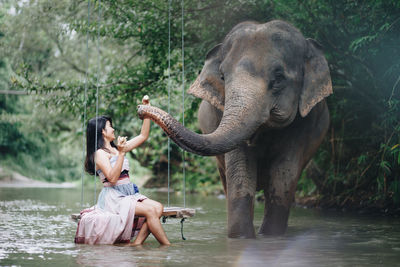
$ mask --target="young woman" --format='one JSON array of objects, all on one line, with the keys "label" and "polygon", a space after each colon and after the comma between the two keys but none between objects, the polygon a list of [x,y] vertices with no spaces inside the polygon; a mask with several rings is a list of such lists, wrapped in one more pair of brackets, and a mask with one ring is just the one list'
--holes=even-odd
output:
[{"label": "young woman", "polygon": [[[94,169],[103,183],[103,188],[99,195],[97,205],[81,212],[81,219],[79,223],[75,239],[75,243],[101,244],[129,243],[134,233],[134,219],[135,215],[145,217],[145,221],[132,245],[139,245],[143,243],[151,232],[161,245],[171,245],[162,227],[160,220],[163,210],[163,205],[140,194],[136,185],[130,182],[129,175],[129,163],[125,154],[139,146],[146,141],[149,135],[150,125],[150,119],[144,119],[140,134],[128,141],[123,137],[118,137],[117,145],[114,144],[115,136],[111,118],[106,116],[100,116],[90,120],[87,127],[87,151],[85,164],[85,168],[87,172],[94,175]],[[142,104],[149,104],[148,96],[142,98]],[[96,130],[96,120],[97,122],[97,133]],[[96,136],[97,138],[97,148],[96,145]]]}]

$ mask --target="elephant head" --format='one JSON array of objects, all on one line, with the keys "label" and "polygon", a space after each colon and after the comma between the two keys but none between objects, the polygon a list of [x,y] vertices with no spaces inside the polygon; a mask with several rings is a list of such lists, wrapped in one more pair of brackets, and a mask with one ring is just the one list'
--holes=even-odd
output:
[{"label": "elephant head", "polygon": [[298,116],[305,117],[316,104],[332,93],[332,88],[328,65],[318,44],[310,39],[305,39],[301,33],[294,27],[286,22],[276,20],[263,24],[248,22],[240,23],[229,32],[222,43],[214,47],[207,55],[203,69],[189,90],[191,94],[205,100],[224,113],[217,129],[209,134],[197,134],[188,130],[181,125],[168,114],[157,108],[145,106],[139,106],[139,117],[149,117],[158,123],[177,144],[186,150],[197,154],[209,156],[225,153],[237,147],[240,143],[249,139],[260,127],[279,128],[287,126]]}]

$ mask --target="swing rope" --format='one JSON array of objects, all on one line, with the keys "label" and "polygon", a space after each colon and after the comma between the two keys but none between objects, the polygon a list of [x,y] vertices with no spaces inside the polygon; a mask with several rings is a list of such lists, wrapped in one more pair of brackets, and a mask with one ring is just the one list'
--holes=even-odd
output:
[{"label": "swing rope", "polygon": [[[181,0],[181,30],[182,28],[181,36],[181,40],[182,44],[181,49],[182,53],[181,57],[182,63],[182,125],[185,126],[185,122],[184,118],[185,114],[185,76],[184,53],[184,2],[185,1]],[[171,79],[170,75],[171,47],[171,0],[169,0],[168,3],[168,80],[167,84],[168,92],[168,112],[170,115],[171,95]],[[186,171],[185,152],[186,151],[182,150],[183,178],[183,205],[186,209]],[[170,139],[168,136],[168,207],[170,207],[170,160],[171,146]]]},{"label": "swing rope", "polygon": [[[100,62],[100,49],[99,45],[100,33],[100,29],[101,9],[101,0],[99,0],[98,20],[97,31],[97,51],[98,55],[97,56],[97,60],[96,87],[96,126],[95,150],[97,150],[97,136],[98,124],[97,119],[98,115],[99,99],[98,94],[99,96],[99,82]],[[95,175],[94,176],[94,206],[96,203],[96,184],[97,178],[96,167],[96,160],[94,166],[94,171]]]},{"label": "swing rope", "polygon": [[[181,29],[182,27],[181,35],[182,49],[181,47],[182,55],[181,54],[182,62],[182,125],[185,125],[184,117],[185,113],[185,106],[184,102],[185,98],[185,77],[184,54],[184,2],[185,1],[181,0]],[[170,74],[171,70],[170,71],[171,65],[170,63],[171,59],[171,0],[169,0],[168,3],[168,81],[167,85],[168,91],[168,113],[171,113],[170,107],[171,103],[171,78]],[[183,200],[184,208],[186,208],[186,188],[185,157],[185,152],[186,151],[182,150],[183,174]],[[171,146],[170,139],[168,136],[168,207],[170,207],[170,160]],[[183,234],[183,222],[186,220],[183,217],[180,222],[181,224],[181,235],[183,240],[187,240],[186,239]],[[162,216],[162,222],[166,223],[167,216]]]},{"label": "swing rope", "polygon": [[[170,92],[171,82],[170,75],[171,47],[171,0],[169,0],[168,11],[168,81],[167,85],[168,89],[168,112],[170,115],[170,97],[171,99]],[[170,207],[170,162],[171,142],[169,135],[168,137],[168,207]]]},{"label": "swing rope", "polygon": [[[184,102],[185,98],[185,75],[184,54],[184,0],[181,0],[181,12],[182,16],[181,25],[182,29],[181,33],[182,45],[182,125],[185,126],[185,119],[184,121],[185,115],[185,106]],[[184,204],[184,208],[186,208],[186,182],[185,161],[185,152],[186,151],[182,150],[183,170],[183,193],[184,199],[183,197]],[[182,228],[183,226],[183,220],[182,222]]]},{"label": "swing rope", "polygon": [[[88,9],[87,24],[86,45],[86,68],[84,86],[84,115],[82,125],[82,162],[86,161],[85,160],[85,137],[86,129],[85,125],[86,121],[87,99],[87,85],[88,75],[89,55],[89,51],[88,47],[89,39],[89,35],[90,13],[90,1],[88,1]],[[83,208],[84,190],[84,176],[85,168],[83,165],[81,176],[81,208]]]}]

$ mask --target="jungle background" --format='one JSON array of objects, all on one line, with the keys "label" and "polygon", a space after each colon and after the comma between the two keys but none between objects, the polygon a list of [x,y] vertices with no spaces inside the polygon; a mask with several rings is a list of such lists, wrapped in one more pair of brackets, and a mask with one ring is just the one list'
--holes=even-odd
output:
[{"label": "jungle background", "polygon": [[[96,92],[98,88],[99,106],[98,113],[112,116],[117,135],[133,136],[139,133],[141,124],[135,109],[144,94],[149,94],[152,104],[168,111],[168,86],[171,91],[170,113],[182,122],[182,78],[187,89],[201,70],[207,51],[222,40],[226,33],[237,23],[247,20],[266,22],[277,18],[293,23],[306,37],[316,39],[322,46],[330,67],[334,94],[327,99],[331,117],[330,130],[312,162],[299,180],[297,196],[300,202],[320,207],[362,209],[400,214],[400,2],[396,0],[368,1],[346,0],[333,1],[277,0],[184,0],[184,79],[182,59],[182,18],[181,1],[111,0],[94,1],[74,0],[67,1],[33,0],[0,0],[0,156],[1,178],[14,171],[35,179],[55,182],[80,181],[83,167],[84,133],[83,121],[96,115]],[[148,175],[152,177],[148,185],[164,187],[167,182],[167,137],[154,123],[147,143],[129,155],[135,166],[134,176]],[[188,191],[207,194],[223,192],[214,159],[185,153],[186,187]],[[182,189],[182,151],[172,143],[171,158],[172,187],[178,191]],[[198,132],[196,112],[201,100],[185,94],[185,126]],[[168,42],[169,29],[168,25],[169,3],[171,3],[171,43]],[[84,174],[85,185],[94,179]],[[85,103],[85,87],[87,91],[86,117],[84,117]],[[170,72],[168,68],[168,48],[170,47]]]}]

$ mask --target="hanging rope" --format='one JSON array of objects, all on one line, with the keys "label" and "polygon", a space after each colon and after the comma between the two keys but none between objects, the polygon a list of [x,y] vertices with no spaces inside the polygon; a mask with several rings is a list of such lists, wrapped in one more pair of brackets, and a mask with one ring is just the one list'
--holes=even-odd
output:
[{"label": "hanging rope", "polygon": [[[181,33],[182,39],[182,123],[184,127],[185,125],[185,80],[184,49],[184,0],[181,0],[182,25],[182,29]],[[185,152],[186,151],[182,150],[183,166],[183,192],[184,208],[186,208],[186,182],[185,161]],[[186,239],[183,234],[183,224],[186,218],[182,218],[180,224],[181,222],[181,235],[183,240],[187,240]]]},{"label": "hanging rope", "polygon": [[[181,4],[182,22],[182,29],[181,33],[182,45],[182,123],[184,127],[185,125],[185,119],[184,121],[185,115],[185,106],[184,102],[185,98],[185,76],[184,55],[184,0],[181,0]],[[184,203],[184,207],[186,207],[186,186],[185,179],[186,181],[185,164],[185,152],[186,151],[182,150],[183,168],[183,194],[184,198],[183,199]]]},{"label": "hanging rope", "polygon": [[[184,1],[182,0],[181,3],[181,8],[182,20],[181,24],[182,30],[181,36],[182,44],[182,49],[181,47],[182,53],[182,123],[185,127],[184,115],[185,117],[185,106],[184,102],[185,98],[185,77],[184,54]],[[170,72],[171,50],[171,0],[169,0],[168,3],[168,86],[167,84],[168,90],[168,113],[170,114],[171,93],[170,90],[171,85]],[[186,206],[186,187],[185,156],[185,152],[186,151],[182,150],[183,174],[183,202],[185,208]],[[168,208],[170,205],[170,154],[171,152],[170,139],[168,136]]]},{"label": "hanging rope", "polygon": [[[169,0],[168,5],[168,85],[167,83],[168,91],[168,113],[170,114],[170,88],[171,86],[170,71],[171,43],[171,0]],[[169,136],[168,138],[168,207],[170,207],[170,158],[171,142]]]},{"label": "hanging rope", "polygon": [[[87,25],[86,46],[86,68],[84,86],[84,115],[82,125],[82,162],[86,161],[85,160],[85,153],[84,151],[86,150],[85,145],[85,136],[86,130],[85,132],[86,126],[85,128],[86,120],[87,100],[87,82],[88,78],[89,52],[88,46],[89,38],[89,34],[90,14],[90,0],[88,0],[88,8]],[[83,165],[81,176],[81,208],[83,208],[84,188],[83,190],[84,185],[84,181],[83,183],[84,177],[85,168]]]},{"label": "hanging rope", "polygon": [[[99,89],[99,81],[100,61],[100,53],[99,42],[100,32],[99,28],[100,28],[101,8],[101,0],[99,0],[98,20],[97,31],[97,51],[98,55],[97,57],[97,61],[96,88],[96,123],[95,127],[96,131],[95,146],[95,152],[97,149],[97,139],[98,121],[97,123],[98,111],[99,101],[98,97]],[[96,203],[96,184],[97,178],[96,167],[96,162],[95,160],[94,173],[95,173],[94,178],[94,206]]]}]

